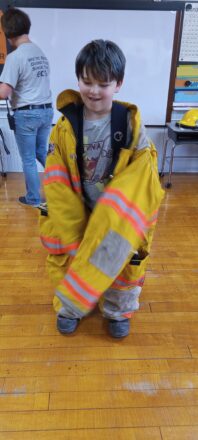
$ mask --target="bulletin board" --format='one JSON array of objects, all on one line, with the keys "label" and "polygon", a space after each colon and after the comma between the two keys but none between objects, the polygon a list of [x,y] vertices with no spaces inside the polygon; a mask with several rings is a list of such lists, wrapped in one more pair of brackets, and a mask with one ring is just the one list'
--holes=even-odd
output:
[{"label": "bulletin board", "polygon": [[174,110],[187,110],[193,108],[198,108],[198,2],[186,2],[184,10],[182,31],[178,65],[177,68],[173,106]]},{"label": "bulletin board", "polygon": [[185,10],[184,14],[182,34],[180,51],[179,60],[180,63],[186,63],[190,64],[194,63],[198,63],[198,2],[193,3],[185,3]]}]

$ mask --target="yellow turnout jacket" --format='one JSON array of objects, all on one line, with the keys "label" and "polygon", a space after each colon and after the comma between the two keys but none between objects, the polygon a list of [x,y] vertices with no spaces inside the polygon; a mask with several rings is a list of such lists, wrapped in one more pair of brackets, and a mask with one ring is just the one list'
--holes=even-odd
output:
[{"label": "yellow turnout jacket", "polygon": [[[60,313],[63,307],[73,308],[81,317],[87,314],[94,308],[100,297],[110,286],[122,289],[126,289],[133,285],[142,285],[145,271],[145,263],[135,266],[129,264],[132,257],[138,251],[145,256],[148,255],[157,218],[158,209],[164,193],[159,182],[156,150],[153,144],[141,150],[136,149],[140,127],[140,113],[136,106],[126,103],[121,103],[130,109],[133,138],[129,148],[121,149],[118,161],[114,170],[113,177],[106,186],[92,213],[87,209],[84,201],[76,155],[76,147],[77,141],[72,125],[66,117],[62,116],[53,129],[50,138],[50,152],[47,159],[44,177],[44,186],[48,208],[48,216],[40,216],[40,236],[43,244],[53,258],[60,258],[66,255],[67,262],[62,279],[57,282],[54,303],[55,310]],[[60,109],[72,103],[81,104],[80,94],[74,91],[63,91],[58,98],[56,106]]]}]

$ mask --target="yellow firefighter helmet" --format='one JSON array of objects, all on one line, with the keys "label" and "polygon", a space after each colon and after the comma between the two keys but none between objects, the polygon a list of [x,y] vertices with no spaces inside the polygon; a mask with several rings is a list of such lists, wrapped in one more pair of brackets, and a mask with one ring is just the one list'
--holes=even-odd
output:
[{"label": "yellow firefighter helmet", "polygon": [[188,128],[197,128],[198,130],[198,109],[191,109],[185,113],[180,121],[178,121],[177,125]]}]

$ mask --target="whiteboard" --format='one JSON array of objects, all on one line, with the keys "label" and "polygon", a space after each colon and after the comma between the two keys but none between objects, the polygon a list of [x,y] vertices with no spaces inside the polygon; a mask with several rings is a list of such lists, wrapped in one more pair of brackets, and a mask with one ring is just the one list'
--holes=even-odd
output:
[{"label": "whiteboard", "polygon": [[[75,58],[82,47],[93,39],[109,39],[118,44],[123,51],[127,60],[124,84],[115,98],[122,101],[135,103],[140,109],[143,121],[146,125],[164,125],[166,121],[166,113],[174,34],[176,11],[111,10],[38,8],[21,8],[29,15],[32,23],[30,39],[39,45],[49,59],[51,70],[51,84],[54,106],[58,94],[65,89],[73,89],[78,90],[78,84],[75,74]],[[60,117],[60,113],[55,111],[54,123]]]}]

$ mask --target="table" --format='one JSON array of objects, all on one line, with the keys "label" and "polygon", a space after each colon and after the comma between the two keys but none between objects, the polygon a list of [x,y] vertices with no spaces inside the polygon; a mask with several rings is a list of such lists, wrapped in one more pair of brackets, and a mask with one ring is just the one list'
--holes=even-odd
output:
[{"label": "table", "polygon": [[[176,156],[174,155],[176,147],[180,145],[187,144],[198,144],[198,126],[196,129],[186,128],[180,127],[176,125],[176,122],[172,122],[166,124],[168,131],[168,137],[165,144],[163,151],[162,165],[161,169],[160,176],[164,176],[164,168],[166,159],[170,159],[168,177],[168,181],[165,185],[166,188],[170,188],[172,185],[171,181],[173,165],[174,158],[198,158],[198,156]],[[169,156],[167,156],[167,147],[170,141],[172,142],[171,152]]]}]

